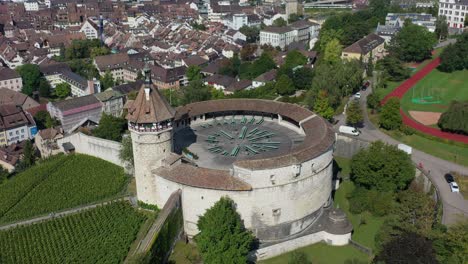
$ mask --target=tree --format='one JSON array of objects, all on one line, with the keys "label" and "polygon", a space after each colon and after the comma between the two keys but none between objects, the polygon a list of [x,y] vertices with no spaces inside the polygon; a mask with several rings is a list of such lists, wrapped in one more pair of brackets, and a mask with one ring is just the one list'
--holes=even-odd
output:
[{"label": "tree", "polygon": [[37,128],[40,130],[53,127],[57,125],[58,121],[54,119],[50,116],[49,112],[42,110],[43,111],[38,111],[34,117],[34,119],[36,123]]},{"label": "tree", "polygon": [[464,134],[468,135],[468,119],[466,118],[468,115],[468,101],[464,102],[453,101],[449,107],[447,111],[442,114],[438,122],[438,126],[444,131],[455,133]]},{"label": "tree", "polygon": [[312,264],[312,262],[308,259],[307,255],[303,252],[301,251],[295,250],[291,252],[288,262],[288,264]]},{"label": "tree", "polygon": [[437,259],[442,263],[467,263],[468,259],[468,221],[465,219],[450,226],[446,231],[439,235],[435,237],[434,242],[434,247],[436,251],[437,255]]},{"label": "tree", "polygon": [[273,26],[278,27],[283,27],[287,26],[287,22],[281,17],[278,18],[273,21]]},{"label": "tree", "polygon": [[26,94],[26,95],[30,96],[36,91],[40,84],[41,77],[41,73],[38,65],[32,64],[25,64],[16,68],[17,73],[18,72],[21,77],[23,82],[22,93]]},{"label": "tree", "polygon": [[448,25],[445,16],[438,16],[436,23],[435,33],[439,41],[446,39],[448,35]]},{"label": "tree", "polygon": [[433,199],[422,191],[410,188],[410,189],[400,192],[397,196],[397,200],[398,204],[396,208],[396,214],[398,215],[400,224],[402,225],[401,228],[423,235],[428,235],[431,231],[434,221],[434,212],[435,204]]},{"label": "tree", "polygon": [[252,78],[255,78],[260,75],[276,67],[276,64],[271,56],[268,52],[263,52],[261,55],[257,60],[253,62],[251,69],[252,75],[251,73]]},{"label": "tree", "polygon": [[445,72],[451,72],[459,70],[468,69],[468,32],[465,32],[458,38],[456,44],[451,44],[443,50],[440,57],[441,63],[438,69]]},{"label": "tree", "polygon": [[405,189],[415,176],[415,168],[412,163],[410,156],[396,147],[391,145],[385,144],[379,140],[371,144],[369,148],[360,150],[357,154],[353,156],[351,163],[351,179],[358,185],[369,189],[374,188],[379,191],[391,191],[393,192]]},{"label": "tree", "polygon": [[101,56],[110,54],[110,49],[104,46],[100,46],[102,47],[92,47],[90,51],[90,57],[93,58],[98,57],[96,56]]},{"label": "tree", "polygon": [[119,117],[115,117],[109,114],[103,113],[99,122],[99,126],[92,131],[93,135],[101,138],[120,142],[122,139],[122,135],[127,127],[127,121],[124,119]]},{"label": "tree", "polygon": [[395,239],[384,245],[382,251],[378,253],[373,262],[374,263],[396,264],[405,263],[436,264],[440,263],[436,260],[435,251],[431,241],[425,237],[412,232],[405,232]]},{"label": "tree", "polygon": [[107,48],[101,46],[100,40],[96,39],[78,39],[72,41],[71,45],[65,50],[65,59],[68,60],[81,59],[86,58],[90,58],[92,54],[92,50],[94,49],[94,55],[103,54],[101,55],[110,54]]},{"label": "tree", "polygon": [[377,69],[383,71],[386,76],[388,80],[397,82],[400,81],[404,80],[410,77],[410,73],[409,69],[405,67],[401,61],[395,56],[390,55],[385,57],[377,62]]},{"label": "tree", "polygon": [[2,167],[0,167],[0,185],[8,178],[9,174],[9,172],[5,169]]},{"label": "tree", "polygon": [[246,25],[243,25],[239,30],[240,32],[246,36],[248,44],[249,43],[254,43],[259,39],[260,29],[257,27],[250,27]]},{"label": "tree", "polygon": [[210,88],[208,86],[204,85],[202,81],[198,80],[194,80],[196,81],[192,81],[189,85],[182,88],[183,97],[182,100],[182,104],[187,104],[195,102],[202,101],[210,100],[211,98]]},{"label": "tree", "polygon": [[198,80],[202,79],[201,70],[200,66],[192,65],[188,67],[186,74],[188,81]]},{"label": "tree", "polygon": [[379,125],[383,128],[387,130],[394,130],[400,128],[400,127],[402,123],[402,118],[400,114],[400,102],[399,98],[395,97],[391,97],[382,108],[382,110],[379,117]]},{"label": "tree", "polygon": [[326,91],[322,90],[321,89],[318,94],[317,98],[314,104],[314,108],[313,111],[324,118],[328,120],[330,120],[333,118],[334,112],[333,108],[329,105],[329,102],[327,97],[328,95]]},{"label": "tree", "polygon": [[229,198],[223,197],[217,202],[202,215],[197,222],[197,226],[201,233],[195,236],[195,240],[202,256],[204,263],[211,264],[235,263],[242,264],[247,263],[247,255],[254,245],[254,237],[250,231],[246,230],[242,223],[240,216],[236,211],[234,202]]},{"label": "tree", "polygon": [[99,77],[99,73],[95,66],[93,64],[91,60],[87,59],[75,59],[67,62],[73,72],[78,74],[84,78],[88,79],[97,78]]},{"label": "tree", "polygon": [[294,85],[291,79],[286,75],[282,75],[282,77],[281,75],[276,83],[275,88],[275,89],[278,94],[283,95],[290,95],[294,93],[295,89]]},{"label": "tree", "polygon": [[302,67],[298,69],[296,69],[293,73],[293,78],[292,78],[294,85],[297,90],[302,90],[310,88],[312,82],[313,76],[313,71],[311,68],[307,67]]},{"label": "tree", "polygon": [[23,152],[23,156],[20,163],[22,163],[20,165],[21,169],[25,169],[30,167],[34,165],[35,161],[35,154],[34,147],[31,141],[29,140],[27,140],[24,146]]},{"label": "tree", "polygon": [[339,62],[341,58],[342,47],[338,39],[333,39],[327,43],[325,48],[324,55],[324,61],[331,64]]},{"label": "tree", "polygon": [[56,85],[54,92],[55,96],[56,96],[61,99],[63,99],[67,97],[71,94],[71,88],[70,84],[64,82]]},{"label": "tree", "polygon": [[290,14],[288,18],[288,22],[291,23],[295,22],[300,20],[301,18],[298,14],[294,13],[292,14]]},{"label": "tree", "polygon": [[346,110],[346,123],[352,125],[352,126],[356,126],[361,123],[363,122],[363,115],[362,110],[358,101],[355,100],[349,104]]},{"label": "tree", "polygon": [[408,62],[415,61],[419,62],[432,57],[432,53],[431,53],[436,42],[436,39],[434,33],[429,32],[425,27],[416,25],[411,23],[405,23],[404,27],[392,38],[389,49],[390,53],[398,57],[400,60]]},{"label": "tree", "polygon": [[114,80],[112,75],[110,71],[108,69],[102,77],[101,77],[100,81],[103,88],[103,90],[105,90],[114,86]]},{"label": "tree", "polygon": [[367,96],[367,106],[372,109],[374,110],[376,109],[380,106],[380,102],[378,94],[374,92],[373,92]]},{"label": "tree", "polygon": [[307,57],[304,56],[300,51],[296,50],[292,50],[287,53],[285,60],[285,65],[287,65],[289,67],[293,68],[297,66],[301,66],[306,64],[307,62]]},{"label": "tree", "polygon": [[49,97],[50,95],[50,89],[51,89],[50,85],[46,79],[42,77],[39,82],[39,87],[38,92],[39,90],[39,95],[42,97]]},{"label": "tree", "polygon": [[121,142],[122,146],[119,153],[119,157],[121,161],[126,162],[133,167],[134,165],[134,160],[133,151],[132,140],[129,132],[122,137],[122,141]]},{"label": "tree", "polygon": [[254,56],[257,49],[257,45],[253,44],[247,44],[246,46],[245,44],[241,50],[240,55],[241,59],[245,61],[246,60],[250,60],[255,57]]}]

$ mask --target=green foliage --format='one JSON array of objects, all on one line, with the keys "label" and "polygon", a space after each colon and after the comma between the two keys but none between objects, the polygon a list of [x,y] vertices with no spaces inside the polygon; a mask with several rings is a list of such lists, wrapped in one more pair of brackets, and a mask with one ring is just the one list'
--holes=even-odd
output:
[{"label": "green foliage", "polygon": [[309,89],[312,83],[314,73],[312,69],[308,67],[302,67],[293,71],[293,76],[292,80],[297,90],[300,90]]},{"label": "green foliage", "polygon": [[227,75],[232,77],[236,77],[239,73],[240,68],[241,64],[241,61],[237,53],[231,58],[231,59],[227,61],[220,67],[219,72],[219,73],[223,75]]},{"label": "green foliage", "polygon": [[109,114],[103,113],[99,122],[99,126],[92,131],[92,134],[97,137],[114,141],[120,142],[122,139],[122,135],[127,127],[127,121],[123,118],[119,117],[115,117]]},{"label": "green foliage", "polygon": [[411,23],[405,23],[405,25],[392,39],[389,48],[390,53],[400,59],[400,60],[408,62],[415,61],[419,62],[432,57],[431,53],[436,42],[436,39],[434,33],[429,32],[425,27],[416,25]]},{"label": "green foliage", "polygon": [[466,219],[463,221],[461,221],[449,227],[448,230],[443,230],[439,233],[435,234],[434,241],[434,248],[436,249],[437,257],[440,263],[456,263],[458,264],[467,263],[468,259],[468,222]]},{"label": "green foliage", "polygon": [[141,208],[154,211],[157,212],[161,211],[160,210],[157,205],[149,204],[148,204],[144,202],[139,200],[138,202],[138,206]]},{"label": "green foliage", "polygon": [[437,37],[439,40],[443,40],[447,38],[448,34],[448,25],[446,19],[446,17],[442,15],[443,16],[438,16],[436,23],[435,33]]},{"label": "green foliage", "polygon": [[16,68],[16,70],[19,74],[21,77],[23,82],[22,93],[26,94],[26,95],[30,96],[37,90],[40,85],[40,83],[42,76],[38,65],[32,64],[25,64]]},{"label": "green foliage", "polygon": [[401,126],[402,122],[402,118],[400,114],[400,103],[399,98],[395,97],[391,97],[382,108],[382,110],[379,117],[379,125],[383,128],[387,130],[393,130],[397,129]]},{"label": "green foliage", "polygon": [[289,257],[289,259],[288,264],[312,264],[312,262],[308,259],[307,255],[303,252],[302,251],[294,250]]},{"label": "green foliage", "polygon": [[441,63],[438,68],[444,72],[451,72],[459,70],[468,69],[468,32],[465,32],[458,38],[456,44],[451,44],[447,47],[444,50],[440,55]]},{"label": "green foliage", "polygon": [[323,60],[328,63],[333,64],[339,62],[341,59],[342,47],[338,39],[332,39],[326,44],[324,52],[324,56]]},{"label": "green foliage", "polygon": [[206,26],[202,23],[194,22],[190,24],[195,30],[205,31],[206,30]]},{"label": "green foliage", "polygon": [[252,60],[250,59],[254,58],[255,53],[257,50],[257,45],[253,44],[247,44],[242,47],[240,54],[241,59],[245,61],[248,60]]},{"label": "green foliage", "polygon": [[249,98],[266,99],[270,99],[270,100],[274,99],[277,95],[276,96],[275,84],[271,82],[272,83],[267,83],[266,85],[253,89],[237,91],[232,95],[228,97],[230,98]]},{"label": "green foliage", "polygon": [[27,140],[24,147],[23,152],[23,158],[21,159],[22,167],[23,169],[31,167],[35,162],[35,150],[33,145],[31,141],[29,140]]},{"label": "green foliage", "polygon": [[328,95],[326,91],[321,90],[318,94],[316,101],[315,100],[313,111],[324,118],[328,120],[330,120],[333,118],[334,112],[333,108],[329,105]]},{"label": "green foliage", "polygon": [[[126,258],[130,245],[135,239],[141,225],[145,221],[145,216],[137,211],[125,202],[116,202],[104,206],[41,223],[15,228],[0,232],[0,242],[2,246],[0,257],[0,263],[39,263],[89,263],[93,262],[110,263],[122,263]],[[25,238],[28,238],[26,243]]]},{"label": "green foliage", "polygon": [[273,21],[273,26],[278,27],[283,27],[287,26],[287,22],[281,17],[278,18]]},{"label": "green foliage", "polygon": [[103,160],[89,156],[84,155],[74,154],[75,155],[54,157],[50,161],[46,161],[23,172],[15,176],[4,184],[0,186],[0,196],[4,197],[0,202],[0,222],[9,222],[14,221],[78,206],[111,197],[122,191],[126,181],[123,169],[120,167]]},{"label": "green foliage", "polygon": [[372,109],[377,109],[380,105],[379,95],[375,92],[373,92],[367,96],[367,106]]},{"label": "green foliage", "polygon": [[114,86],[115,84],[115,82],[111,73],[108,69],[103,76],[101,76],[100,80],[102,88],[103,91]]},{"label": "green foliage", "polygon": [[385,57],[377,62],[377,69],[381,70],[385,74],[384,78],[388,79],[388,80],[397,82],[400,81],[404,80],[410,77],[410,70],[404,66],[402,62],[395,56],[390,55]]},{"label": "green foliage", "polygon": [[247,254],[252,249],[254,241],[254,237],[251,232],[246,230],[242,223],[240,215],[236,212],[234,202],[230,199],[226,197],[222,197],[219,201],[215,203],[213,207],[209,208],[199,219],[197,225],[200,232],[195,238],[195,240],[205,263],[210,264],[237,263],[247,263]]},{"label": "green foliage", "polygon": [[435,264],[439,263],[435,257],[435,251],[431,241],[425,237],[412,232],[405,232],[393,240],[385,244],[383,248],[375,258],[373,262],[377,264],[380,263],[392,264],[403,263],[414,263]]},{"label": "green foliage", "polygon": [[187,104],[195,102],[210,100],[211,96],[210,90],[209,86],[203,84],[203,82],[199,80],[195,80],[197,81],[192,81],[189,85],[182,88],[183,97],[182,100],[182,104]]},{"label": "green foliage", "polygon": [[122,137],[122,143],[121,141],[122,146],[120,152],[119,151],[119,156],[120,160],[124,162],[128,162],[132,167],[134,166],[134,162],[133,149],[132,141],[131,137],[129,133],[128,133]]},{"label": "green foliage", "polygon": [[100,41],[97,39],[85,39],[83,40],[73,40],[71,45],[65,50],[65,60],[70,61],[70,60],[79,59],[90,58],[93,50],[93,55],[102,54],[102,55],[109,54],[109,50],[105,47],[100,47]]},{"label": "green foliage", "polygon": [[359,101],[355,100],[349,104],[346,110],[346,123],[350,125],[355,126],[363,122],[363,115],[362,110],[360,106]]},{"label": "green foliage", "polygon": [[394,192],[405,189],[415,176],[415,169],[408,154],[396,148],[396,146],[388,145],[380,141],[376,141],[371,144],[369,148],[360,150],[357,154],[353,156],[351,166],[351,179],[358,185],[370,189],[374,188],[379,191],[390,192]]},{"label": "green foliage", "polygon": [[429,234],[434,223],[434,213],[435,203],[433,199],[422,191],[420,190],[409,189],[401,192],[397,196],[397,201],[398,203],[395,211],[398,216],[400,224],[400,228],[410,231],[425,235]]},{"label": "green foliage", "polygon": [[384,216],[388,214],[392,211],[393,203],[394,202],[393,193],[389,192],[381,192],[374,189],[368,190],[362,187],[357,187],[350,194],[348,198],[350,206],[349,209],[351,213],[358,214],[368,211],[377,216]]},{"label": "green foliage", "polygon": [[198,80],[202,79],[201,69],[200,67],[195,65],[188,66],[186,74],[188,81]]},{"label": "green foliage", "polygon": [[110,49],[104,46],[100,47],[92,47],[90,51],[90,57],[93,58],[97,57],[98,56],[109,55],[110,53]]},{"label": "green foliage", "polygon": [[39,95],[42,97],[49,97],[50,95],[51,86],[50,85],[48,81],[44,78],[40,78],[38,92],[39,90]]},{"label": "green foliage", "polygon": [[62,83],[57,84],[54,91],[54,95],[57,97],[61,99],[63,99],[71,95],[71,88],[70,84],[64,82]]},{"label": "green foliage", "polygon": [[453,101],[449,107],[447,111],[442,114],[438,122],[438,125],[442,130],[454,133],[467,134],[468,136],[468,102],[463,102]]},{"label": "green foliage", "polygon": [[5,169],[2,167],[0,169],[0,185],[5,181],[6,181],[9,175],[9,172]]},{"label": "green foliage", "polygon": [[99,77],[99,73],[95,66],[93,65],[91,60],[87,59],[75,59],[73,60],[67,61],[67,63],[70,67],[73,72],[87,79],[97,78]]},{"label": "green foliage", "polygon": [[295,89],[294,85],[291,79],[286,75],[281,75],[276,83],[275,88],[276,92],[281,95],[290,95],[294,93]]},{"label": "green foliage", "polygon": [[290,14],[288,18],[288,22],[291,23],[298,21],[301,19],[301,15],[300,17],[298,14],[292,13],[294,14]]},{"label": "green foliage", "polygon": [[293,68],[297,66],[301,66],[306,64],[307,62],[307,57],[304,56],[300,51],[296,50],[291,50],[293,51],[288,52],[285,59],[285,65],[287,65],[289,67]]},{"label": "green foliage", "polygon": [[247,37],[247,42],[250,43],[254,43],[259,39],[260,29],[257,27],[250,27],[246,25],[244,25],[238,30]]},{"label": "green foliage", "polygon": [[172,211],[164,223],[161,229],[157,235],[151,248],[150,263],[164,263],[165,258],[167,254],[170,250],[178,235],[180,230],[183,228],[183,223],[182,208],[180,207]]}]

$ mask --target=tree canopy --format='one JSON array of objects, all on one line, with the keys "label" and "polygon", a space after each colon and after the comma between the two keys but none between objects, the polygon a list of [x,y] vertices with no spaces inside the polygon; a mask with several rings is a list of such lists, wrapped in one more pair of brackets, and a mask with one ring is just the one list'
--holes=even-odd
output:
[{"label": "tree canopy", "polygon": [[442,114],[438,122],[438,126],[443,130],[448,132],[464,134],[468,135],[468,101],[463,102],[453,101],[449,107],[447,111]]},{"label": "tree canopy", "polygon": [[458,38],[456,44],[451,44],[443,50],[440,56],[441,62],[438,68],[442,71],[447,72],[451,72],[459,70],[468,69],[468,32],[465,32]]},{"label": "tree canopy", "polygon": [[61,99],[63,99],[71,95],[71,88],[70,84],[66,83],[63,82],[56,85],[54,92],[55,96],[56,96]]},{"label": "tree canopy", "polygon": [[188,81],[198,80],[202,79],[201,69],[200,67],[195,65],[192,65],[188,67],[186,74]]},{"label": "tree canopy", "polygon": [[326,91],[323,90],[319,91],[319,92],[315,102],[314,105],[313,111],[324,118],[328,120],[330,120],[333,118],[334,112],[333,108],[329,105],[328,95]]},{"label": "tree canopy", "polygon": [[107,70],[104,75],[100,78],[101,85],[103,88],[103,90],[105,90],[114,86],[115,84],[115,80],[114,80],[112,75],[110,71],[108,70]]},{"label": "tree canopy", "polygon": [[104,113],[103,113],[99,123],[99,126],[92,131],[94,136],[114,141],[120,142],[122,139],[122,135],[126,129],[127,125],[127,121],[123,118],[117,117]]},{"label": "tree canopy", "polygon": [[211,98],[210,87],[206,85],[200,80],[196,80],[191,82],[188,86],[183,87],[182,90],[183,95],[182,104],[187,104],[195,102],[202,101],[210,100]]},{"label": "tree canopy", "polygon": [[410,70],[404,66],[402,61],[399,60],[396,56],[388,55],[382,59],[377,62],[377,69],[381,70],[384,74],[383,78],[396,82],[404,80],[410,77]]},{"label": "tree canopy", "polygon": [[360,106],[359,101],[355,100],[354,99],[348,106],[346,110],[346,123],[353,126],[357,126],[363,122],[363,115],[362,110]]},{"label": "tree canopy", "polygon": [[339,62],[341,59],[342,47],[338,39],[332,39],[326,44],[324,52],[324,56],[323,60],[328,63],[333,64]]},{"label": "tree canopy", "polygon": [[395,147],[397,146],[388,145],[380,141],[375,141],[367,149],[363,149],[353,156],[351,164],[351,179],[358,185],[370,189],[374,188],[379,191],[395,191],[405,189],[415,176],[415,168],[412,163],[409,155]]},{"label": "tree canopy", "polygon": [[249,43],[254,43],[259,39],[260,29],[257,27],[250,27],[246,25],[243,25],[239,30],[240,32],[246,36],[248,44]]},{"label": "tree canopy", "polygon": [[229,198],[223,197],[204,213],[204,215],[200,216],[197,226],[201,233],[195,236],[195,240],[202,256],[204,263],[211,264],[243,264],[247,263],[247,253],[253,248],[254,242],[254,237],[251,232],[246,230],[242,223],[240,215],[236,212],[234,202]]},{"label": "tree canopy", "polygon": [[287,26],[287,21],[285,20],[281,17],[278,18],[273,21],[273,26],[278,27],[282,27]]},{"label": "tree canopy", "polygon": [[400,102],[399,98],[395,97],[391,97],[382,108],[382,110],[379,117],[379,125],[383,128],[387,130],[394,130],[400,128],[400,127],[402,123],[402,118],[400,114]]},{"label": "tree canopy", "polygon": [[393,37],[390,43],[389,49],[390,53],[396,56],[401,60],[406,62],[410,62],[414,61],[419,62],[432,57],[432,53],[431,53],[436,42],[436,39],[434,33],[429,32],[425,27],[414,24],[405,22],[405,24],[401,30]]},{"label": "tree canopy", "polygon": [[283,74],[284,75],[281,75],[276,83],[275,88],[276,92],[281,95],[290,95],[294,93],[295,89],[294,85],[292,81],[288,76]]},{"label": "tree canopy", "polygon": [[16,68],[16,70],[20,75],[22,79],[23,83],[22,92],[23,93],[29,96],[30,96],[34,93],[33,92],[37,91],[40,84],[41,78],[42,76],[38,65],[32,64],[25,64]]}]

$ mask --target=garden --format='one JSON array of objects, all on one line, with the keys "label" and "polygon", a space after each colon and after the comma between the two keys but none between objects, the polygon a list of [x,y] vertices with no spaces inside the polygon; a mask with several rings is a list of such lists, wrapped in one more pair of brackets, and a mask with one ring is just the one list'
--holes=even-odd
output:
[{"label": "garden", "polygon": [[61,155],[42,162],[31,168],[14,176],[10,179],[0,186],[0,223],[6,223],[15,221],[79,206],[107,199],[118,196],[123,190],[127,182],[127,178],[124,173],[123,169],[113,164],[103,160],[85,155],[75,154],[67,156]]},{"label": "garden", "polygon": [[125,260],[131,244],[135,239],[140,227],[147,217],[136,211],[128,202],[116,202],[86,211],[41,223],[12,229],[5,231],[0,231],[0,263],[108,263],[121,263]]}]

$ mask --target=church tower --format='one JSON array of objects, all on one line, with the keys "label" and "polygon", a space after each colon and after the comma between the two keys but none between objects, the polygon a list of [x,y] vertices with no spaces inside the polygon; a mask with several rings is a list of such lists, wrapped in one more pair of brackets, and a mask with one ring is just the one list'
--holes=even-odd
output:
[{"label": "church tower", "polygon": [[149,204],[156,204],[156,192],[155,179],[151,172],[153,168],[160,167],[164,159],[169,156],[172,150],[172,127],[175,111],[152,83],[150,70],[147,64],[144,69],[145,81],[140,89],[136,98],[130,106],[126,117],[131,134],[133,149],[137,196],[138,200],[142,201]]}]

